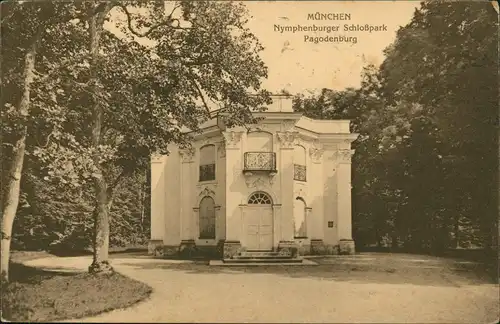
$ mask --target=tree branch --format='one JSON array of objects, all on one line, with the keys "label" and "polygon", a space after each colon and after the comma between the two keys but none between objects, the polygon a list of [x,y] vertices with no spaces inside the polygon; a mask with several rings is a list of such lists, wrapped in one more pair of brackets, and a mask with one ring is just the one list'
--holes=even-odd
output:
[{"label": "tree branch", "polygon": [[4,3],[3,6],[4,11],[8,12],[9,8],[11,12],[7,15],[1,15],[2,17],[0,21],[0,24],[3,25],[3,24],[8,22],[14,15],[16,11],[16,9],[11,9],[10,6],[15,5],[19,5],[14,2],[10,3],[12,4],[8,4]]},{"label": "tree branch", "polygon": [[129,173],[128,169],[123,169],[120,174],[119,174],[111,185],[111,186],[108,187],[107,192],[108,196],[111,197],[112,197],[116,188],[120,183],[125,176]]},{"label": "tree branch", "polygon": [[50,141],[50,139],[54,134],[54,130],[56,129],[52,129],[52,130],[48,135],[46,141],[47,142],[43,145],[40,144],[38,140],[39,139],[36,139],[38,146],[40,146],[42,148],[47,148]]},{"label": "tree branch", "polygon": [[[176,9],[180,8],[181,6],[180,4],[176,4],[172,10],[169,15],[169,17],[172,17]],[[173,2],[176,3],[176,1]]]},{"label": "tree branch", "polygon": [[[187,30],[192,29],[189,27],[180,27],[180,23],[179,19],[172,18],[173,11],[179,6],[175,7],[171,14],[166,18],[169,18],[165,21],[157,24],[142,34],[134,29],[132,26],[132,16],[125,5],[118,3],[117,6],[122,9],[122,11],[126,14],[127,18],[127,23],[129,31],[134,35],[138,37],[146,37],[159,28],[165,26],[174,29],[183,30]],[[172,26],[172,21],[177,21],[177,26]]]},{"label": "tree branch", "polygon": [[210,115],[211,112],[209,107],[205,100],[204,96],[201,89],[198,84],[194,78],[190,78],[196,89],[202,101],[206,111]]}]

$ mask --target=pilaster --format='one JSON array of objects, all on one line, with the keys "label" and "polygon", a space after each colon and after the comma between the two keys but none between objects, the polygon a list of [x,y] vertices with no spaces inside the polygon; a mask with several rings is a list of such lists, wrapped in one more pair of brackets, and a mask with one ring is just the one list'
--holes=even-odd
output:
[{"label": "pilaster", "polygon": [[223,131],[226,162],[225,200],[226,206],[225,210],[226,214],[226,235],[225,240],[229,242],[239,242],[241,229],[241,215],[239,205],[241,201],[240,193],[232,189],[237,187],[241,177],[242,177],[242,164],[241,141],[243,133],[242,131],[231,130],[224,132]]},{"label": "pilaster", "polygon": [[163,156],[152,156],[151,161],[151,241],[154,242],[155,246],[159,244],[159,242],[163,242],[165,226],[165,204],[164,193],[165,195],[164,160]]},{"label": "pilaster", "polygon": [[338,211],[338,191],[337,193],[338,181],[336,147],[328,146],[325,151],[322,168],[323,178],[322,176],[323,183],[322,187],[323,193],[323,217],[321,226],[323,234],[323,240],[326,245],[334,245],[338,244],[338,233],[337,229]]},{"label": "pilaster", "polygon": [[274,219],[273,224],[274,224],[273,229],[273,247],[277,247],[282,237],[282,231],[281,226],[276,225],[282,223],[282,217],[281,204],[275,204],[272,206],[273,210],[273,215]]},{"label": "pilaster", "polygon": [[280,145],[280,166],[279,173],[281,173],[281,241],[294,242],[293,205],[294,207],[294,185],[293,152],[294,146],[299,132],[287,131],[285,132],[278,132],[277,135]]},{"label": "pilaster", "polygon": [[192,218],[194,221],[193,220],[193,225],[191,229],[191,237],[195,238],[199,238],[199,213],[200,209],[199,207],[195,207],[191,210],[193,210],[193,214]]},{"label": "pilaster", "polygon": [[348,149],[338,149],[336,153],[337,161],[337,221],[337,230],[339,241],[340,252],[343,253],[350,254],[354,252],[354,243],[352,240],[352,221],[351,178],[351,156],[354,154],[354,150]]},{"label": "pilaster", "polygon": [[323,170],[324,156],[324,147],[319,141],[315,141],[309,151],[309,157],[310,155],[312,177],[315,183],[311,188],[313,191],[313,196],[322,197],[322,199],[317,199],[312,202],[311,209],[308,210],[306,216],[309,220],[309,224],[311,224],[310,237],[310,248],[309,253],[313,255],[320,255],[325,253],[324,242],[323,243],[325,222],[324,219],[324,211],[325,187],[324,183],[325,179]]},{"label": "pilaster", "polygon": [[306,231],[306,235],[309,239],[312,237],[312,233],[314,229],[311,216],[312,212],[312,208],[310,207],[306,207],[305,210],[305,215]]},{"label": "pilaster", "polygon": [[193,202],[192,203],[194,189],[192,185],[193,183],[193,166],[195,151],[191,148],[178,151],[181,157],[181,179],[180,184],[181,200],[180,202],[181,206],[180,221],[181,241],[194,240],[193,231],[193,214],[192,210]]},{"label": "pilaster", "polygon": [[310,211],[313,215],[310,219],[311,228],[310,229],[310,236],[312,240],[322,240],[324,236],[324,204],[323,200],[325,196],[325,191],[324,182],[325,180],[323,172],[323,163],[324,149],[322,144],[316,141],[313,146],[309,148],[309,153],[311,164],[311,177],[315,183],[311,187],[313,197],[320,197],[323,199],[315,199],[311,202],[312,211]]},{"label": "pilaster", "polygon": [[215,208],[215,229],[216,241],[218,241],[225,238],[224,231],[225,233],[225,228],[222,226],[224,225],[222,221],[220,220],[222,219],[221,214],[221,207],[220,205],[216,205]]}]

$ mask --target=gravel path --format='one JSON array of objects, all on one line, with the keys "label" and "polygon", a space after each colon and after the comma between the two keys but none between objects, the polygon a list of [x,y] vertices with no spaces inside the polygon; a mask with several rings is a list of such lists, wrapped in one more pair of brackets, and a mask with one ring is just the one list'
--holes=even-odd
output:
[{"label": "gravel path", "polygon": [[[123,274],[144,282],[153,287],[154,291],[148,300],[125,310],[118,310],[90,318],[80,319],[72,322],[242,322],[303,322],[432,323],[494,323],[498,318],[499,293],[498,286],[487,282],[473,273],[474,264],[420,256],[380,254],[367,254],[354,257],[335,257],[316,260],[320,266],[223,267],[211,266],[193,262],[136,258],[118,258],[112,260],[114,267]],[[76,257],[66,258],[50,257],[25,262],[25,264],[50,269],[86,270],[91,261],[90,257]]]}]

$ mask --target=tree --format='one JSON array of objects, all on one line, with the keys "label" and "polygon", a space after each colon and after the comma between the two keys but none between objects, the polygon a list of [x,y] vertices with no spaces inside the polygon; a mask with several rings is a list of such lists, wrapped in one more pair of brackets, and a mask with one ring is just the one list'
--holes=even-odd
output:
[{"label": "tree", "polygon": [[[496,224],[496,181],[490,174],[497,174],[497,157],[490,153],[497,149],[498,79],[496,71],[498,66],[497,47],[497,16],[491,5],[484,3],[452,3],[440,1],[424,2],[409,24],[400,30],[395,43],[386,51],[387,57],[380,69],[387,100],[418,102],[428,123],[428,129],[420,132],[435,144],[428,146],[427,152],[435,156],[442,156],[438,178],[429,179],[429,184],[442,184],[435,191],[437,197],[447,204],[438,206],[444,210],[440,213],[443,231],[455,222],[455,231],[462,217],[475,218],[474,223],[480,224],[484,247],[495,245],[493,241],[497,234],[491,232],[492,224]],[[423,188],[419,193],[414,193],[413,197],[422,197],[430,188]],[[425,161],[420,160],[420,168]]]},{"label": "tree", "polygon": [[310,97],[298,96],[295,101],[295,108],[314,118],[347,118],[352,120],[352,130],[361,134],[354,144],[356,152],[353,158],[353,207],[354,237],[359,244],[389,246],[415,251],[440,252],[447,248],[475,244],[485,247],[495,246],[498,228],[496,212],[497,184],[492,174],[498,174],[497,157],[490,153],[498,149],[496,132],[498,96],[496,14],[488,3],[452,3],[444,1],[430,1],[422,4],[409,23],[398,31],[396,39],[385,51],[386,58],[380,67],[368,66],[364,69],[361,88],[342,91],[323,90],[320,95]]},{"label": "tree", "polygon": [[[56,75],[39,82],[38,99],[58,111],[57,118],[46,125],[49,130],[49,140],[43,145],[35,145],[33,152],[40,163],[47,166],[47,175],[73,187],[84,186],[94,195],[94,258],[89,270],[96,273],[111,271],[108,259],[109,231],[109,213],[117,187],[125,177],[149,163],[149,155],[153,153],[168,154],[168,145],[172,143],[187,146],[190,138],[182,129],[198,130],[198,125],[209,117],[209,101],[213,101],[228,113],[226,117],[228,125],[243,124],[252,120],[250,110],[269,102],[269,93],[260,89],[261,79],[267,76],[267,70],[259,56],[262,47],[244,25],[246,12],[242,4],[204,1],[195,3],[183,1],[174,4],[166,12],[163,2],[89,2],[78,8],[79,19],[71,18],[72,34],[67,35],[65,50],[72,54],[72,64],[58,67]],[[121,38],[105,30],[103,26],[112,10],[121,10],[125,15],[124,33],[129,38]],[[137,42],[138,37],[146,37],[155,45],[145,46]],[[38,124],[46,122],[42,117]]]},{"label": "tree", "polygon": [[[28,157],[24,166],[23,171],[20,202],[13,228],[12,248],[24,250],[47,250],[65,255],[71,252],[79,253],[92,247],[93,229],[92,213],[93,209],[93,193],[86,188],[82,187],[72,189],[60,183],[57,179],[45,180],[46,172],[39,163]],[[110,248],[138,246],[146,243],[149,238],[149,202],[146,170],[139,170],[135,173],[123,179],[123,185],[117,188],[113,205],[110,210]]]},{"label": "tree", "polygon": [[[30,110],[33,84],[36,78],[36,70],[37,56],[41,42],[45,39],[47,30],[54,30],[52,25],[63,21],[68,22],[74,15],[74,5],[59,3],[38,3],[31,5],[24,3],[9,2],[2,4],[2,12],[1,23],[3,42],[2,51],[2,88],[11,95],[6,98],[2,97],[2,113],[6,122],[2,124],[2,152],[3,160],[8,165],[6,170],[2,169],[2,179],[4,184],[2,192],[2,244],[1,271],[2,281],[8,281],[8,268],[12,231],[12,227],[19,202],[21,178],[25,155],[30,119]],[[24,24],[19,24],[20,20]]]}]

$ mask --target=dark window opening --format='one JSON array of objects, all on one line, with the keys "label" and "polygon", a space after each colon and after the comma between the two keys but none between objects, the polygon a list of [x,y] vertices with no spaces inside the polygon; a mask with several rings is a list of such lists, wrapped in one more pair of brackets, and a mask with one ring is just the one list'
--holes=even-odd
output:
[{"label": "dark window opening", "polygon": [[306,182],[306,166],[304,165],[294,164],[294,180]]},{"label": "dark window opening", "polygon": [[200,165],[199,170],[199,181],[210,181],[215,180],[215,164],[208,164],[206,165]]}]

